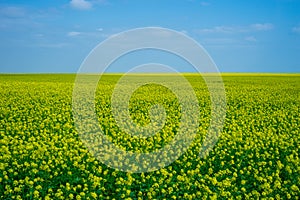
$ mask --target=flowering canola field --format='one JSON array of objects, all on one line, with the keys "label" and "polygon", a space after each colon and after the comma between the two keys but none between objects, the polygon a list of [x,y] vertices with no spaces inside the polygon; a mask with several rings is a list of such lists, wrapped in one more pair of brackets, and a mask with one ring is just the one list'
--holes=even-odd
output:
[{"label": "flowering canola field", "polygon": [[[300,150],[300,75],[224,74],[223,79],[226,91],[227,110],[223,131],[216,145],[206,158],[199,158],[199,151],[210,122],[210,97],[205,84],[201,77],[191,74],[186,74],[186,78],[191,84],[199,101],[199,116],[200,120],[197,136],[187,151],[169,166],[152,172],[136,173],[123,172],[107,167],[92,156],[83,144],[76,131],[72,115],[72,93],[75,75],[0,75],[0,199],[196,199],[300,199]],[[134,92],[129,103],[130,114],[134,122],[143,126],[151,122],[147,111],[152,104],[161,103],[165,108],[167,115],[163,129],[153,137],[142,139],[133,138],[119,130],[110,111],[110,100],[114,87],[121,75],[103,75],[96,92],[96,108],[99,124],[111,141],[128,151],[151,152],[162,147],[172,140],[180,123],[180,109],[175,95],[165,87],[153,84],[144,85]]]}]

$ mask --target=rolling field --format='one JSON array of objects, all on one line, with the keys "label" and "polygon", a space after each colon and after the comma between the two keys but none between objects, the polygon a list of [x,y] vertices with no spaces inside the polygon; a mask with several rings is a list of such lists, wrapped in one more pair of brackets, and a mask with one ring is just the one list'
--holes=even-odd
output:
[{"label": "rolling field", "polygon": [[[300,74],[223,74],[223,80],[225,85],[227,110],[223,131],[217,143],[207,157],[201,159],[199,152],[211,120],[210,97],[207,88],[201,77],[193,74],[184,74],[194,90],[199,102],[199,125],[195,139],[186,152],[170,165],[153,172],[133,173],[119,171],[108,167],[93,157],[80,139],[74,124],[72,109],[72,97],[75,75],[63,74],[48,74],[22,75],[0,75],[0,199],[299,199],[300,195],[300,113]],[[148,153],[164,147],[175,137],[180,125],[181,111],[179,103],[175,95],[168,88],[155,84],[147,84],[134,92],[129,102],[129,112],[134,123],[144,126],[151,122],[148,111],[151,105],[159,103],[164,106],[166,113],[165,123],[162,129],[152,137],[146,138],[132,137],[121,130],[116,123],[111,112],[111,96],[120,74],[103,75],[96,91],[95,106],[100,126],[109,139],[123,150]]]}]

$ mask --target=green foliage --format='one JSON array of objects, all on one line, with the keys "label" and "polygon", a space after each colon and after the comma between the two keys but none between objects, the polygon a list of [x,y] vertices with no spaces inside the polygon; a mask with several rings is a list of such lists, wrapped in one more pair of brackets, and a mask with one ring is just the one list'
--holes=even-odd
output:
[{"label": "green foliage", "polygon": [[[197,75],[185,75],[193,87],[199,100],[200,112],[200,123],[196,139],[185,154],[169,166],[153,172],[134,174],[117,171],[106,166],[96,160],[84,146],[77,134],[72,117],[72,92],[75,75],[0,75],[0,199],[195,199],[298,199],[300,195],[300,162],[299,158],[300,130],[300,76],[263,76],[227,75],[223,76],[227,98],[227,112],[223,132],[217,144],[205,159],[198,156],[200,148],[210,122],[210,97],[204,81]],[[132,120],[142,126],[150,124],[149,107],[159,102],[165,107],[167,115],[165,127],[152,138],[140,138],[132,137],[119,129],[111,114],[110,99],[111,95],[120,75],[104,75],[96,92],[96,109],[101,127],[114,143],[129,151],[149,152],[161,148],[173,139],[180,124],[180,107],[175,95],[165,87],[149,84],[138,89],[131,98],[129,106]]]}]

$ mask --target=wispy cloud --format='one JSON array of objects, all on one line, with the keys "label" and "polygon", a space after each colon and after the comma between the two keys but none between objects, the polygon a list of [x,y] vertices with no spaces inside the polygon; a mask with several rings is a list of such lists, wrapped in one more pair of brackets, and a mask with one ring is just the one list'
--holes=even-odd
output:
[{"label": "wispy cloud", "polygon": [[215,26],[217,27],[209,28],[201,29],[196,32],[203,33],[230,33],[234,31],[235,29],[234,27],[226,26]]},{"label": "wispy cloud", "polygon": [[39,38],[44,37],[44,34],[38,33],[33,35],[35,36],[33,37]]},{"label": "wispy cloud", "polygon": [[42,28],[40,27],[46,26],[46,24],[45,20],[47,19],[56,20],[57,18],[61,13],[55,8],[38,9],[33,7],[11,6],[0,6],[0,29],[3,30],[26,31],[25,30],[29,31],[33,31],[33,29]]},{"label": "wispy cloud", "polygon": [[299,33],[300,35],[300,25],[298,26],[296,26],[292,28],[292,31],[296,33]]},{"label": "wispy cloud", "polygon": [[[95,38],[107,38],[113,35],[115,33],[111,32],[104,31],[104,29],[100,28],[99,28],[94,31],[87,32],[81,31],[82,32],[76,31],[71,31],[66,34],[66,36],[70,37],[71,38],[75,38],[75,37],[83,39],[85,39],[90,38],[88,39]],[[79,36],[81,37],[78,37]]]},{"label": "wispy cloud", "polygon": [[71,0],[70,2],[70,6],[75,9],[82,10],[88,10],[92,8],[92,3],[88,1],[84,0]]},{"label": "wispy cloud", "polygon": [[31,19],[27,19],[29,18],[28,15],[30,15],[25,8],[21,7],[11,6],[3,6],[1,7],[0,8],[0,29],[3,30],[13,29],[14,30],[19,30],[23,28],[21,27],[29,27],[33,26],[33,22],[34,23]]},{"label": "wispy cloud", "polygon": [[22,17],[26,15],[26,9],[22,7],[8,6],[6,7],[4,7],[0,8],[0,16],[7,17],[15,18]]},{"label": "wispy cloud", "polygon": [[63,48],[67,46],[69,46],[69,44],[65,43],[43,43],[41,44],[37,44],[36,46],[44,48]]},{"label": "wispy cloud", "polygon": [[69,33],[68,31],[67,36],[72,37],[77,36],[83,34],[81,32],[73,31],[70,32]]},{"label": "wispy cloud", "polygon": [[244,38],[246,39],[244,40],[251,42],[255,42],[258,40],[253,36],[248,36]]},{"label": "wispy cloud", "polygon": [[253,24],[246,26],[216,26],[212,28],[208,28],[197,30],[198,33],[242,33],[260,31],[268,31],[274,28],[273,24],[269,23],[259,24],[261,23],[255,23],[257,24]]},{"label": "wispy cloud", "polygon": [[186,0],[189,2],[199,4],[199,2],[201,6],[207,6],[211,5],[211,3],[207,1],[210,1],[208,0],[200,1],[200,2],[197,0]]},{"label": "wispy cloud", "polygon": [[209,6],[211,4],[209,2],[203,1],[199,3],[201,4],[199,5],[204,6]]},{"label": "wispy cloud", "polygon": [[203,39],[203,43],[205,44],[212,45],[231,45],[237,42],[236,39],[230,38],[205,38],[207,39]]},{"label": "wispy cloud", "polygon": [[250,27],[250,29],[258,31],[266,31],[270,30],[274,28],[273,24],[269,23],[266,23],[262,24],[258,23],[256,24],[252,24]]}]

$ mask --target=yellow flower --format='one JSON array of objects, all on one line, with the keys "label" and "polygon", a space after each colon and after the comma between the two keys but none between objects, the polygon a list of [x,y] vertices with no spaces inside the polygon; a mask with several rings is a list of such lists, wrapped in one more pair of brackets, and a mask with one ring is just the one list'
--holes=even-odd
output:
[{"label": "yellow flower", "polygon": [[97,199],[97,194],[94,192],[92,192],[91,195],[94,199]]},{"label": "yellow flower", "polygon": [[39,191],[35,190],[33,193],[34,197],[37,198],[39,197]]},{"label": "yellow flower", "polygon": [[43,186],[39,185],[34,188],[37,190],[41,190],[43,188],[41,187]]},{"label": "yellow flower", "polygon": [[66,183],[66,190],[70,190],[71,188],[70,189],[70,184],[68,183]]},{"label": "yellow flower", "polygon": [[16,192],[21,192],[21,188],[19,187],[15,187],[14,190]]},{"label": "yellow flower", "polygon": [[45,200],[50,200],[51,199],[49,195],[46,195],[45,198]]},{"label": "yellow flower", "polygon": [[299,191],[299,189],[296,185],[292,185],[291,188],[291,190],[295,192]]}]

